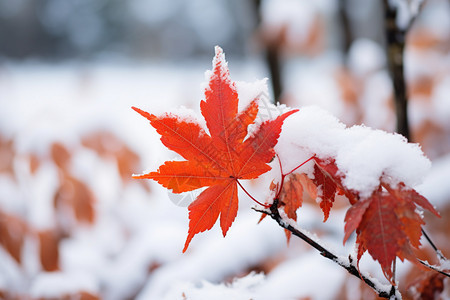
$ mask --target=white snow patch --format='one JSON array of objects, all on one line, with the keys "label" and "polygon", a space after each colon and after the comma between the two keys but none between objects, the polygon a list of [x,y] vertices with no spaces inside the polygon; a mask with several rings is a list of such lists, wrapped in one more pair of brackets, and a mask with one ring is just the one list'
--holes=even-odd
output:
[{"label": "white snow patch", "polygon": [[327,112],[317,107],[303,107],[296,113],[286,119],[283,130],[276,148],[277,153],[282,157],[283,169],[300,164],[299,157],[303,160],[315,154],[319,158],[324,160],[335,159],[336,164],[344,176],[343,183],[347,188],[359,192],[362,197],[368,197],[380,183],[380,178],[393,185],[403,182],[408,186],[412,187],[420,183],[430,167],[430,161],[426,158],[418,145],[407,143],[405,138],[397,134],[393,134],[363,126],[353,126],[349,128]]},{"label": "white snow patch", "polygon": [[291,93],[296,100],[299,106],[308,106],[312,105],[321,107],[332,113],[332,114],[341,118],[347,118],[351,121],[347,113],[348,112],[348,108],[342,100],[341,95],[341,90],[332,74],[337,70],[334,68],[324,67],[312,65],[310,66],[301,66],[302,72],[296,72],[296,70],[292,70],[292,74],[290,74],[286,89]]},{"label": "white snow patch", "polygon": [[[315,251],[313,250],[291,259],[281,264],[267,275],[265,284],[259,289],[260,294],[265,297],[261,299],[296,299],[306,297],[313,299],[333,299],[346,278],[346,271],[337,266],[335,263],[325,259]],[[324,282],[326,282],[326,288],[322,287]],[[290,287],[288,288],[279,288],[281,287]]]},{"label": "white snow patch", "polygon": [[41,229],[45,229],[52,228],[55,223],[54,196],[57,190],[59,183],[58,171],[55,166],[49,163],[44,163],[28,181],[29,187],[27,195],[27,199],[29,208],[29,222],[34,228]]},{"label": "white snow patch", "polygon": [[290,0],[266,0],[261,3],[261,13],[263,22],[263,26],[270,30],[275,34],[279,34],[282,30],[286,29],[286,37],[290,43],[295,44],[302,43],[308,36],[308,34],[312,28],[314,19],[317,13],[317,9],[313,3],[314,2]]},{"label": "white snow patch", "polygon": [[437,83],[435,88],[434,88],[431,96],[434,113],[433,117],[436,117],[440,124],[441,124],[447,128],[450,128],[450,103],[449,99],[450,95],[450,76],[448,75],[443,78]]},{"label": "white snow patch", "polygon": [[81,291],[89,292],[95,294],[99,291],[99,287],[95,277],[88,273],[76,273],[56,272],[46,273],[42,272],[33,280],[30,293],[32,297],[41,298],[58,298],[64,295],[68,295],[77,293]]},{"label": "white snow patch", "polygon": [[203,279],[212,282],[217,282],[228,276],[241,272],[256,263],[264,260],[285,247],[285,237],[282,229],[272,222],[263,222],[257,225],[258,215],[253,211],[242,212],[241,211],[224,239],[217,225],[207,235],[199,235],[194,238],[187,252],[183,255],[183,259],[170,261],[154,272],[139,295],[136,299],[159,299],[165,295],[174,282],[198,282]]},{"label": "white snow patch", "polygon": [[0,290],[19,291],[25,289],[26,281],[23,270],[11,256],[6,251],[3,247],[0,247],[0,261],[2,262],[0,265]]},{"label": "white snow patch", "polygon": [[386,60],[385,54],[383,50],[380,45],[373,41],[368,39],[358,39],[352,43],[349,52],[349,66],[353,73],[359,77],[364,77],[371,73],[381,70],[385,66]]},{"label": "white snow patch", "polygon": [[448,204],[450,197],[450,186],[448,183],[448,178],[450,178],[450,154],[448,154],[441,158],[434,160],[430,171],[427,175],[423,183],[415,188],[416,190],[428,199],[430,202],[439,207],[443,207]]},{"label": "white snow patch", "polygon": [[261,294],[258,292],[258,288],[265,283],[265,278],[263,274],[251,273],[241,278],[235,278],[231,284],[213,284],[207,281],[201,281],[200,284],[196,284],[189,282],[180,282],[175,284],[170,290],[164,298],[165,299],[177,299],[184,296],[188,299],[197,300],[202,300],[213,299],[222,300],[234,299],[238,300],[259,299],[263,299]]},{"label": "white snow patch", "polygon": [[253,100],[258,99],[260,102],[263,101],[270,103],[270,100],[268,95],[267,78],[260,80],[250,83],[242,81],[236,81],[235,83],[237,92],[239,96],[238,111],[244,110]]},{"label": "white snow patch", "polygon": [[361,102],[365,108],[365,112],[363,118],[363,123],[371,127],[391,131],[395,128],[395,115],[389,105],[392,96],[392,82],[386,70],[381,70],[370,75],[365,82],[364,88],[360,96]]}]

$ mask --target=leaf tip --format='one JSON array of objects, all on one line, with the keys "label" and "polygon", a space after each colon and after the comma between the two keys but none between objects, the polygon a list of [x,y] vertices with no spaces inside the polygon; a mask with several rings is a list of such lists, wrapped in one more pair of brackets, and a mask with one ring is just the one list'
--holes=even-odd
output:
[{"label": "leaf tip", "polygon": [[219,58],[219,57],[224,55],[223,49],[218,45],[216,45],[214,49],[215,49],[215,57],[218,58]]},{"label": "leaf tip", "polygon": [[345,245],[347,240],[348,240],[351,235],[353,231],[352,232],[346,231],[345,230],[345,235],[343,241],[343,245]]},{"label": "leaf tip", "polygon": [[138,108],[134,106],[131,106],[132,109],[137,112],[139,113],[143,110],[141,110]]},{"label": "leaf tip", "polygon": [[136,107],[132,106],[131,108],[142,116],[149,120],[150,121],[154,120],[155,116],[151,114]]},{"label": "leaf tip", "polygon": [[289,116],[299,111],[299,109],[293,109],[291,110],[290,110],[285,113],[283,113],[283,120],[287,118]]},{"label": "leaf tip", "polygon": [[225,58],[225,54],[223,50],[220,46],[215,46],[215,55],[213,59],[213,73],[220,74],[224,74],[221,76],[223,76],[227,77],[228,73],[228,64]]},{"label": "leaf tip", "polygon": [[189,233],[185,243],[184,247],[182,251],[182,253],[185,253],[187,250],[192,239],[194,235],[193,235],[190,233]]},{"label": "leaf tip", "polygon": [[148,173],[144,174],[132,174],[132,178],[135,179],[153,179],[153,178],[151,174],[152,173]]}]

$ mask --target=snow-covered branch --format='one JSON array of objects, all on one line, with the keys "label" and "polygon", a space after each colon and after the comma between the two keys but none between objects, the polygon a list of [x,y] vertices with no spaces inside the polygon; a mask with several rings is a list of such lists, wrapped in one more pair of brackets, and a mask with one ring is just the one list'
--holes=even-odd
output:
[{"label": "snow-covered branch", "polygon": [[323,246],[313,238],[309,236],[304,232],[296,228],[290,219],[282,216],[282,212],[279,211],[278,206],[278,199],[275,199],[269,209],[265,210],[261,210],[254,208],[254,210],[268,215],[277,222],[280,226],[289,231],[294,235],[301,239],[317,250],[324,257],[333,261],[345,269],[351,274],[365,282],[370,287],[381,297],[389,299],[400,299],[397,290],[394,286],[389,286],[383,285],[376,280],[367,275],[361,274],[357,267],[355,265],[351,256],[347,259],[338,256]]}]

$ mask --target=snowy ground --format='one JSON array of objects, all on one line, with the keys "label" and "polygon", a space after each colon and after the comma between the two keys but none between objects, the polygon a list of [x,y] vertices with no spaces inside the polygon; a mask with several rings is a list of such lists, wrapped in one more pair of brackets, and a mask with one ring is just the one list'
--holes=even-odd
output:
[{"label": "snowy ground", "polygon": [[[201,84],[204,80],[204,71],[210,68],[210,60],[180,66],[150,64],[142,65],[76,65],[50,66],[30,63],[22,65],[6,64],[0,67],[0,207],[0,235],[8,217],[13,216],[20,221],[5,224],[10,236],[16,237],[16,247],[0,247],[0,295],[56,298],[83,292],[107,299],[185,299],[296,299],[304,297],[315,299],[340,299],[358,294],[364,296],[358,281],[301,242],[293,239],[287,248],[283,230],[268,219],[257,225],[260,215],[249,208],[254,204],[244,195],[240,195],[240,209],[237,219],[224,240],[218,229],[196,236],[186,254],[181,253],[188,229],[188,219],[185,205],[176,205],[177,199],[155,183],[129,180],[131,174],[155,169],[164,161],[174,156],[159,143],[159,137],[143,118],[129,108],[135,106],[153,112],[172,111],[181,105],[198,112],[199,100],[203,99]],[[293,106],[303,103],[302,99],[319,99],[319,105],[331,107],[331,112],[350,124],[362,120],[346,110],[349,103],[341,100],[340,87],[320,64],[307,66],[298,71],[290,70],[293,79],[288,88],[290,95],[289,104]],[[344,207],[332,211],[329,222],[322,224],[323,215],[314,205],[306,203],[299,213],[299,222],[302,227],[317,234],[328,245],[344,256],[353,251],[352,242],[342,246]],[[450,189],[447,181],[450,175],[450,154],[433,157],[433,166],[424,183],[417,188],[439,209],[447,210],[450,204]],[[259,63],[229,62],[233,80],[255,81],[266,76],[264,69]],[[42,232],[53,233],[59,259],[53,265],[42,258]],[[256,198],[264,199],[268,182],[261,180],[247,186]],[[387,75],[373,70],[358,70],[370,74],[372,80],[366,87],[378,84],[383,87]],[[382,279],[379,267],[365,257],[360,268]],[[92,201],[78,208],[76,187],[82,185]],[[378,100],[365,89],[367,107],[374,106]],[[366,124],[376,126],[377,119],[370,112],[363,117]],[[387,116],[383,124],[392,129]],[[405,265],[400,272],[407,273],[409,266]],[[295,77],[303,85],[294,85]],[[307,82],[324,84],[326,88]],[[10,253],[18,253],[16,260]],[[92,209],[94,217],[88,217]]]}]

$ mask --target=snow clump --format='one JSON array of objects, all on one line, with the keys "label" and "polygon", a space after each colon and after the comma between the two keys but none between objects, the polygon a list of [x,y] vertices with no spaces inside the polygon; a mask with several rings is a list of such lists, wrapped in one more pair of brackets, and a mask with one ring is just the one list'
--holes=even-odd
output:
[{"label": "snow clump", "polygon": [[[313,106],[301,108],[299,112],[295,113],[285,120],[280,138],[275,149],[281,159],[284,174],[288,172],[313,155],[323,160],[334,160],[343,177],[343,183],[346,188],[356,191],[363,198],[368,198],[380,183],[380,179],[393,186],[401,182],[410,187],[420,184],[431,166],[429,159],[425,157],[419,145],[407,142],[406,138],[400,135],[370,128],[363,125],[356,125],[348,128],[336,118],[323,109]],[[311,172],[307,165],[303,172]]]}]

